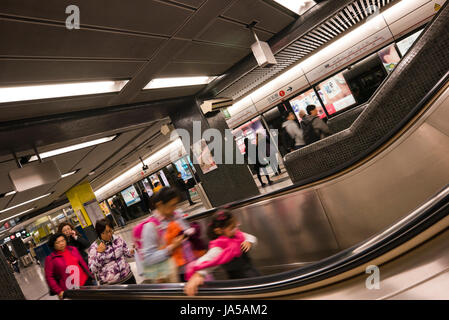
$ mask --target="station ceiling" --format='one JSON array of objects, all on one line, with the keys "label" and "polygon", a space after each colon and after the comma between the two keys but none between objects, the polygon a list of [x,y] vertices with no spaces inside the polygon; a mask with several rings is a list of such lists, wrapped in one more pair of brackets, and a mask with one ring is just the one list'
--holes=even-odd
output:
[{"label": "station ceiling", "polygon": [[[85,180],[108,181],[136,164],[139,156],[146,157],[158,147],[166,143],[168,138],[160,133],[161,124],[170,122],[166,110],[190,101],[198,94],[212,94],[214,85],[224,90],[224,84],[242,77],[257,66],[250,49],[254,39],[246,25],[256,22],[255,30],[259,39],[275,45],[277,52],[297,38],[293,31],[300,25],[306,25],[306,15],[299,17],[271,0],[135,0],[126,2],[121,0],[1,0],[0,8],[0,87],[101,80],[129,80],[126,86],[118,93],[6,103],[0,103],[0,194],[14,190],[7,174],[17,166],[12,154],[13,149],[20,157],[34,154],[32,146],[36,146],[40,152],[119,133],[118,137],[110,142],[53,157],[62,173],[78,170],[76,174],[60,180],[56,184],[44,186],[0,198],[0,211],[52,191],[50,196],[0,214],[0,221],[32,207],[39,211],[64,202],[66,190]],[[208,85],[148,90],[141,90],[153,78],[197,76],[222,76],[219,80]],[[67,30],[65,23],[68,16],[65,9],[70,5],[77,5],[80,9],[81,29]],[[332,0],[339,8],[350,0]],[[315,1],[325,3],[329,11],[331,1]],[[244,62],[244,68],[238,68]]]}]

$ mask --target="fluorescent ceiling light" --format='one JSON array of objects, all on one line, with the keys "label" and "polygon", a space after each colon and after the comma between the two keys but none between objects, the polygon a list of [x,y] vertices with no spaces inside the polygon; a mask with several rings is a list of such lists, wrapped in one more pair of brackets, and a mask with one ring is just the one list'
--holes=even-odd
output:
[{"label": "fluorescent ceiling light", "polygon": [[35,207],[32,208],[27,210],[26,210],[15,215],[14,215],[2,220],[0,220],[0,223],[11,219],[24,214],[37,208]]},{"label": "fluorescent ceiling light", "polygon": [[8,208],[0,211],[0,213],[2,213],[11,210],[20,206],[22,206],[34,201],[41,199],[48,196],[52,194],[53,193],[49,193],[44,195],[43,195],[33,199],[27,201],[14,206]]},{"label": "fluorescent ceiling light", "polygon": [[70,83],[39,85],[24,86],[4,87],[0,87],[0,103],[32,100],[54,98],[64,97],[85,95],[105,93],[118,92],[125,86],[128,80],[123,80],[121,81],[100,81],[90,82]]},{"label": "fluorescent ceiling light", "polygon": [[12,195],[18,192],[16,191],[11,191],[7,193],[4,195],[4,197]]},{"label": "fluorescent ceiling light", "polygon": [[[98,199],[99,198],[111,189],[115,187],[124,181],[129,181],[138,173],[142,170],[142,164],[140,161],[139,163],[111,181],[104,185],[98,188],[94,193]],[[184,150],[182,141],[181,139],[177,139],[172,142],[161,149],[150,155],[148,158],[144,159],[144,163],[154,163],[164,157],[170,157],[171,153],[181,148]]]},{"label": "fluorescent ceiling light", "polygon": [[[94,140],[87,142],[66,147],[42,153],[39,154],[42,159],[46,158],[73,151],[92,146],[107,142],[108,142],[114,139],[117,135],[112,136]],[[37,156],[35,155],[31,157],[29,161],[34,161],[38,160]]]},{"label": "fluorescent ceiling light", "polygon": [[273,0],[276,2],[290,10],[299,15],[301,15],[316,4],[316,2],[311,0]]},{"label": "fluorescent ceiling light", "polygon": [[78,170],[73,171],[62,175],[61,174],[61,178],[65,178],[74,174],[77,173]]},{"label": "fluorescent ceiling light", "polygon": [[209,77],[210,76],[200,76],[196,77],[187,77],[165,78],[159,78],[151,80],[143,89],[154,89],[163,88],[176,87],[185,86],[202,85],[207,84],[214,80],[217,77],[213,76]]}]

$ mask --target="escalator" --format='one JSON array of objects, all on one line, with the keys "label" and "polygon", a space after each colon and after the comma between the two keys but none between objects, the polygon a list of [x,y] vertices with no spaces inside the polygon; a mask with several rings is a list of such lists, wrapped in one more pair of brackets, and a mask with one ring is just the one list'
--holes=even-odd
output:
[{"label": "escalator", "polygon": [[[258,237],[259,243],[251,252],[251,257],[263,276],[257,278],[208,282],[199,289],[198,296],[203,299],[234,299],[359,298],[374,298],[385,299],[397,297],[407,292],[407,288],[424,286],[425,282],[441,275],[449,270],[449,263],[442,253],[449,234],[449,170],[449,71],[440,80],[400,123],[373,147],[366,150],[363,157],[355,157],[353,162],[337,168],[333,172],[269,194],[230,204],[241,224],[241,229]],[[65,291],[68,299],[178,299],[187,298],[183,293],[183,284],[162,284],[158,285],[125,285],[90,287]],[[369,291],[365,289],[366,269],[370,265],[380,266],[381,272],[394,285],[387,285],[380,290]],[[421,261],[435,261],[445,261],[427,275],[415,269],[418,281],[405,285],[401,280]],[[198,221],[205,230],[207,218],[214,212],[210,210],[189,219]]]}]

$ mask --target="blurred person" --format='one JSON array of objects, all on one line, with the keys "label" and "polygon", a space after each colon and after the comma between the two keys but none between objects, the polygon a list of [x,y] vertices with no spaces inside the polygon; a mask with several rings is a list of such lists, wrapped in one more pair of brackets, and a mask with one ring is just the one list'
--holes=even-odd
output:
[{"label": "blurred person", "polygon": [[190,194],[189,189],[186,183],[182,178],[182,176],[180,172],[178,172],[176,182],[176,187],[177,187],[179,192],[181,192],[185,194],[187,199],[188,199],[190,205],[194,205],[196,203],[192,201]]},{"label": "blurred person", "polygon": [[89,241],[82,237],[79,233],[70,223],[66,222],[62,222],[58,227],[58,233],[61,233],[65,235],[67,239],[67,245],[70,246],[76,247],[83,258],[86,262],[87,264],[88,258],[86,250],[87,249],[88,249],[90,244]]},{"label": "blurred person", "polygon": [[113,235],[113,230],[111,222],[107,219],[103,219],[96,222],[95,228],[98,238],[89,248],[88,263],[90,269],[92,273],[97,274],[101,284],[136,284],[136,280],[132,272],[129,264],[126,260],[126,258],[132,258],[134,254],[134,249],[129,249],[126,243],[121,237]]},{"label": "blurred person", "polygon": [[[262,181],[261,174],[261,168],[265,168],[265,167],[269,166],[270,162],[264,163],[260,162],[259,138],[259,134],[256,134],[256,145],[251,147],[248,137],[244,139],[245,151],[244,157],[245,163],[250,166],[251,171],[255,172],[260,183],[263,188],[266,184]],[[268,184],[272,184],[273,183],[270,179],[268,174],[264,174],[267,180]]]},{"label": "blurred person", "polygon": [[184,292],[189,296],[196,295],[198,286],[204,283],[205,277],[209,275],[213,270],[219,266],[223,267],[230,279],[238,279],[256,277],[261,275],[253,265],[248,252],[257,242],[257,238],[249,234],[241,232],[238,228],[238,222],[230,210],[221,210],[215,213],[208,227],[208,235],[211,241],[207,253],[197,260],[191,263],[187,267],[186,277],[188,281],[184,288]]},{"label": "blurred person", "polygon": [[177,282],[184,277],[185,270],[185,265],[196,258],[192,252],[192,250],[187,241],[187,237],[191,236],[195,233],[195,229],[190,226],[182,217],[182,213],[175,210],[180,201],[180,196],[176,188],[170,187],[164,187],[154,196],[155,210],[152,211],[152,216],[134,228],[133,235],[136,248],[136,262],[139,274],[145,278],[144,282],[149,283]]},{"label": "blurred person", "polygon": [[119,210],[115,204],[112,204],[111,209],[111,213],[114,217],[117,222],[117,223],[119,227],[122,227],[126,225],[125,221]]},{"label": "blurred person", "polygon": [[40,265],[40,262],[36,254],[34,249],[35,247],[34,243],[32,242],[34,241],[30,241],[28,244],[29,251],[34,261],[39,265]]},{"label": "blurred person", "polygon": [[163,187],[159,181],[156,181],[154,184],[153,192],[156,193],[163,188]]},{"label": "blurred person", "polygon": [[304,140],[306,144],[310,144],[326,137],[330,135],[330,131],[328,126],[323,120],[318,117],[318,113],[317,109],[315,105],[308,105],[306,108],[308,114],[302,118]]},{"label": "blurred person", "polygon": [[[287,117],[287,119],[282,125],[282,127],[287,133],[294,141],[294,146],[293,144],[292,150],[297,150],[305,146],[305,143],[303,135],[303,131],[295,120],[296,118],[295,114],[292,112],[290,112]],[[305,111],[301,110],[303,113],[305,117]]]},{"label": "blurred person", "polygon": [[[86,263],[80,254],[77,248],[72,246],[67,245],[68,241],[65,235],[61,233],[56,233],[49,238],[48,245],[53,251],[45,260],[45,277],[50,290],[50,295],[58,295],[59,299],[64,299],[64,292],[69,289],[67,286],[71,281],[68,277],[75,277],[73,283],[76,286],[85,286],[93,284],[93,278]],[[69,271],[69,267],[72,267],[73,272]]]}]

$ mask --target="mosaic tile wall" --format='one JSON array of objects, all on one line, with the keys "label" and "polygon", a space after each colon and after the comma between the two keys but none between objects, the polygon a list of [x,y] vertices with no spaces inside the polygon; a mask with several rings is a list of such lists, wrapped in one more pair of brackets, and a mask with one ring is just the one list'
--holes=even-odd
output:
[{"label": "mosaic tile wall", "polygon": [[398,65],[396,69],[384,83],[383,87],[378,91],[360,115],[350,127],[316,143],[286,155],[284,160],[287,171],[295,184],[324,172],[333,169],[350,160],[372,146],[403,120],[420,101],[438,82],[449,70],[449,20],[449,7],[447,2],[419,39]]},{"label": "mosaic tile wall", "polygon": [[15,278],[13,272],[1,249],[0,251],[0,300],[24,300],[25,298],[22,291]]}]

